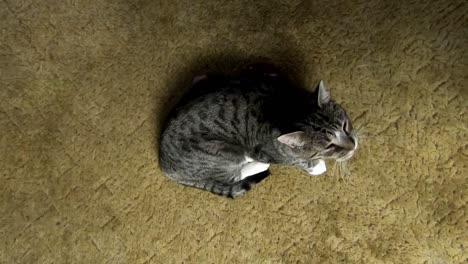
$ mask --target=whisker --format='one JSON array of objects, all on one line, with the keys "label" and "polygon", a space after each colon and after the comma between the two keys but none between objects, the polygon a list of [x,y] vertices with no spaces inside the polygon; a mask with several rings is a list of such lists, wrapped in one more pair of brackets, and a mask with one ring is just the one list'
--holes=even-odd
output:
[{"label": "whisker", "polygon": [[340,165],[340,174],[342,178],[345,176],[344,171],[344,167],[343,166],[344,162],[340,162],[339,167]]},{"label": "whisker", "polygon": [[338,176],[338,178],[342,179],[342,168],[341,161],[337,160],[335,160],[335,163],[333,167],[334,174]]},{"label": "whisker", "polygon": [[335,175],[337,175],[340,180],[341,178],[340,162],[338,161],[335,162],[335,167],[336,171]]},{"label": "whisker", "polygon": [[342,163],[342,167],[343,171],[346,176],[350,177],[350,172],[348,168],[348,163],[347,161]]},{"label": "whisker", "polygon": [[351,184],[352,186],[356,186],[356,185],[352,176],[351,178],[351,173],[349,169],[348,168],[348,162],[349,160],[345,158],[346,159],[335,159],[335,163],[333,165],[333,175],[336,175],[339,181],[347,184]]},{"label": "whisker", "polygon": [[354,130],[363,130],[366,124],[360,122],[360,123],[355,124],[353,123]]},{"label": "whisker", "polygon": [[333,173],[335,174],[337,170],[337,163],[338,163],[336,159],[333,166]]},{"label": "whisker", "polygon": [[360,139],[370,137],[372,136],[364,130],[358,129],[354,129],[354,133],[356,137],[357,136]]}]

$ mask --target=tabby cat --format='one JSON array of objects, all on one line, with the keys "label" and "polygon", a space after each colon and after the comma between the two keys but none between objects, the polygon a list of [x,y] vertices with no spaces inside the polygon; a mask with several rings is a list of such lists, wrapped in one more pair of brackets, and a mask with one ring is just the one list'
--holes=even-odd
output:
[{"label": "tabby cat", "polygon": [[160,167],[167,177],[181,184],[206,190],[213,193],[233,198],[240,196],[261,180],[267,176],[270,164],[275,164],[298,167],[313,175],[323,174],[326,170],[324,159],[347,160],[352,157],[358,146],[358,139],[353,130],[351,122],[343,108],[331,99],[322,80],[314,92],[309,92],[296,86],[284,75],[276,71],[258,71],[251,69],[235,74],[206,75],[195,78],[191,90],[172,112],[163,129],[160,146]]}]

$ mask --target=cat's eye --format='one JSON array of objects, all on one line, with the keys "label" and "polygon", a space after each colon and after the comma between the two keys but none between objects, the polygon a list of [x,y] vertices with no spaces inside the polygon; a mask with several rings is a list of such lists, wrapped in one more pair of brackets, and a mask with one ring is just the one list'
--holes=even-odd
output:
[{"label": "cat's eye", "polygon": [[333,144],[335,143],[331,143],[324,149],[326,150],[330,150],[339,151],[343,150],[343,147],[339,145]]},{"label": "cat's eye", "polygon": [[329,143],[325,149],[328,150],[332,149],[337,147],[338,146],[332,143],[330,143],[330,145]]},{"label": "cat's eye", "polygon": [[344,132],[345,132],[348,136],[350,132],[352,128],[351,129],[351,125],[348,120],[346,120],[343,122],[343,126],[342,128]]}]

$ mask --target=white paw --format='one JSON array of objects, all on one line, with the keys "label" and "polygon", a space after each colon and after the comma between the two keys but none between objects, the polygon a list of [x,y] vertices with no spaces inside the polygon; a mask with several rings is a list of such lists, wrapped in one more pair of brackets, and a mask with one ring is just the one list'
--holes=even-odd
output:
[{"label": "white paw", "polygon": [[253,161],[244,165],[243,166],[241,169],[241,179],[254,175],[267,170],[270,166],[270,164],[258,162]]},{"label": "white paw", "polygon": [[245,156],[245,159],[247,163],[255,161],[253,159],[247,156]]},{"label": "white paw", "polygon": [[322,174],[326,172],[326,165],[324,161],[325,160],[318,160],[315,166],[305,169],[310,175],[318,175]]}]

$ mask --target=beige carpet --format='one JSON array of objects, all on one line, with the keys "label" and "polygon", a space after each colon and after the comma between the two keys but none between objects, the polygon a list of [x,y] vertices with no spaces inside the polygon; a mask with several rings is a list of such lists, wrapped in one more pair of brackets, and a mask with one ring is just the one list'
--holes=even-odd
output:
[{"label": "beige carpet", "polygon": [[[468,3],[464,1],[293,1],[234,1],[224,0],[144,1],[54,1],[2,0],[0,8],[0,263],[372,263],[467,263],[468,259],[468,171],[467,127],[468,65]],[[340,177],[330,164],[326,177],[311,177],[294,169],[273,167],[271,176],[242,198],[230,200],[174,184],[162,176],[158,168],[158,138],[160,125],[168,110],[186,89],[191,75],[206,69],[225,69],[259,57],[269,58],[295,73],[311,89],[321,78],[326,81],[334,98],[343,103],[357,126],[366,133],[356,158],[349,164],[351,177]]]}]

